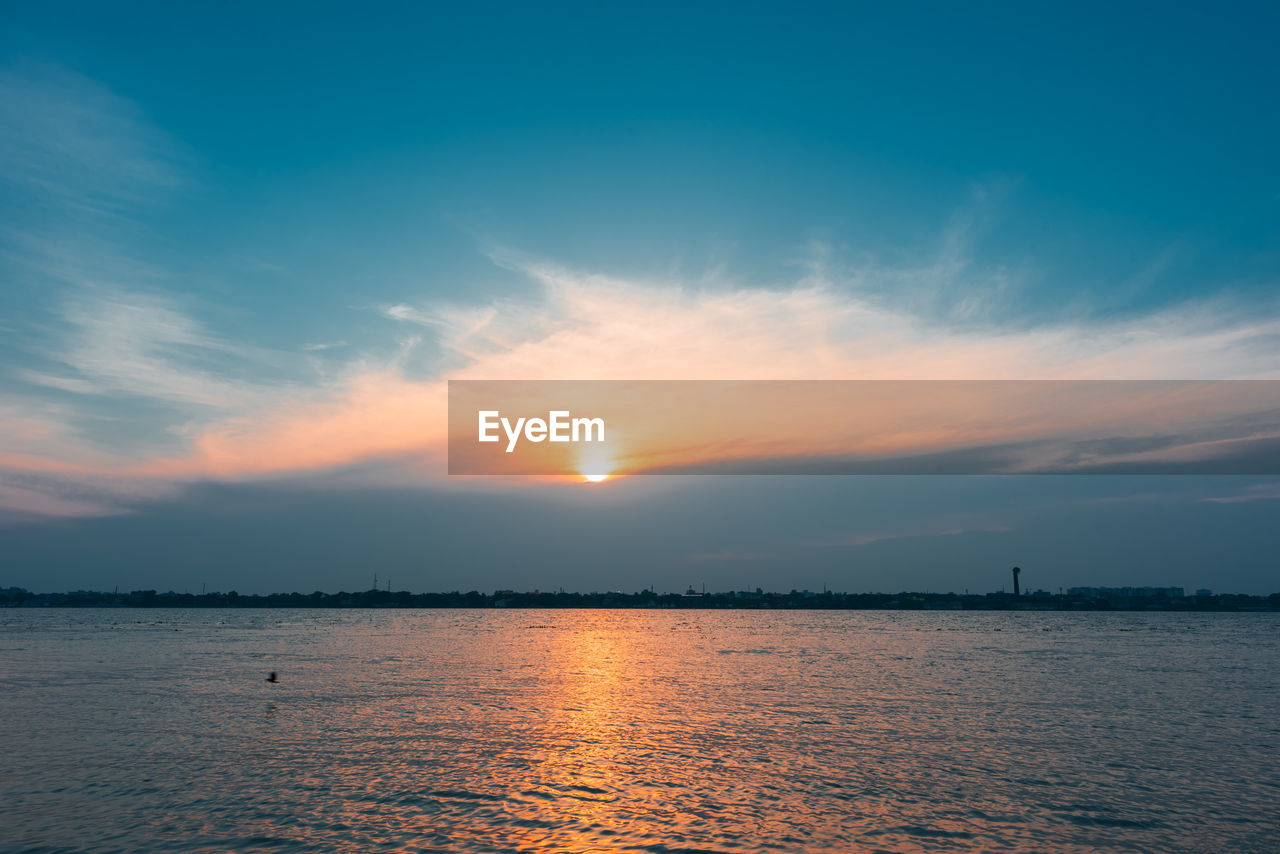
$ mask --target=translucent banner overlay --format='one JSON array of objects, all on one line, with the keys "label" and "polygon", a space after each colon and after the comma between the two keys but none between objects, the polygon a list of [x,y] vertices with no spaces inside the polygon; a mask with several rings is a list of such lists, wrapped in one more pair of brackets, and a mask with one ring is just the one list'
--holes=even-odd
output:
[{"label": "translucent banner overlay", "polygon": [[567,475],[596,480],[619,475],[656,474],[949,474],[1280,474],[1280,381],[1000,381],[914,380],[906,381],[449,381],[449,474],[454,475]]}]

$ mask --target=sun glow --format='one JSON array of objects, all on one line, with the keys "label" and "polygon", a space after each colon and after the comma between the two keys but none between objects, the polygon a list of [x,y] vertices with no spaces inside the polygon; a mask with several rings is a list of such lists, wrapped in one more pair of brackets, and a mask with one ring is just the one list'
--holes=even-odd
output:
[{"label": "sun glow", "polygon": [[578,460],[577,469],[587,483],[597,483],[605,481],[614,473],[617,465],[611,453],[605,448],[598,446],[584,446]]}]

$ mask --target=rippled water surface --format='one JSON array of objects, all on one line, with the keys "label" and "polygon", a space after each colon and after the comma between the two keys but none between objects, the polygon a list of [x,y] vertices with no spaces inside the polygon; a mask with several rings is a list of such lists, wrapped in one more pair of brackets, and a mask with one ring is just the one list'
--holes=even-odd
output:
[{"label": "rippled water surface", "polygon": [[646,852],[856,851],[1280,851],[1280,615],[865,612],[57,610],[13,609],[0,612],[0,770],[0,848],[6,851],[176,851],[205,850]]}]

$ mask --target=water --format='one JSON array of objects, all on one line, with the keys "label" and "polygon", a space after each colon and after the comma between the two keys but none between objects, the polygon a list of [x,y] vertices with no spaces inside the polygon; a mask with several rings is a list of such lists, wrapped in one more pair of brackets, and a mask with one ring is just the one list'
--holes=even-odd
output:
[{"label": "water", "polygon": [[500,851],[565,852],[1280,851],[1280,614],[1161,614],[605,611],[14,610],[0,611],[0,849],[7,851]]}]

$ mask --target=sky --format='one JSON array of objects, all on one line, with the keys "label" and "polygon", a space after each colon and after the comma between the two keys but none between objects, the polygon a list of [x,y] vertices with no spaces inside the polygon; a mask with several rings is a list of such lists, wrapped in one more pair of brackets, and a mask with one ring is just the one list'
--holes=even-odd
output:
[{"label": "sky", "polygon": [[1280,128],[1275,4],[809,4],[403,4],[6,4],[0,29],[0,584],[40,589],[365,589],[375,572],[399,589],[682,589],[997,590],[1017,563],[1027,588],[1143,583],[1266,593],[1280,590],[1279,480],[1248,476],[928,477],[618,477],[597,485],[445,476],[445,379],[1280,379]]}]

